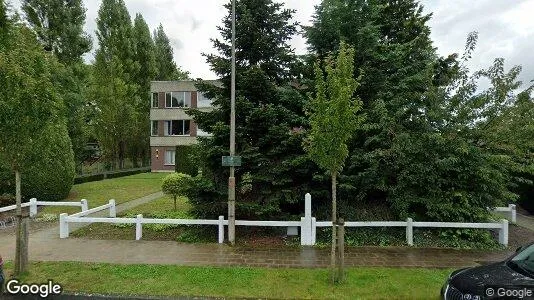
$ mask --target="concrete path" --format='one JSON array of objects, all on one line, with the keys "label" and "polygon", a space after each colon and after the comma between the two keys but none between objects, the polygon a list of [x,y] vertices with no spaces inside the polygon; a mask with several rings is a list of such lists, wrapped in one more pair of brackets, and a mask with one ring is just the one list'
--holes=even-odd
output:
[{"label": "concrete path", "polygon": [[[89,240],[77,238],[59,239],[58,226],[31,233],[29,242],[30,260],[37,261],[72,261],[127,264],[156,264],[198,266],[243,266],[266,267],[328,267],[330,262],[330,250],[307,247],[301,248],[254,248],[232,247],[222,244],[186,244],[169,241],[157,241]],[[364,266],[369,267],[415,267],[438,268],[456,268],[476,265],[503,259],[511,255],[511,251],[484,251],[396,247],[360,247],[345,249],[345,264],[350,267]],[[15,248],[15,235],[2,235],[0,239],[0,254],[7,260],[13,260]],[[161,197],[163,193],[157,193],[116,206],[118,213]],[[92,215],[106,216],[106,211]]]},{"label": "concrete path", "polygon": [[521,214],[518,213],[516,217],[517,219],[517,225],[531,230],[534,231],[534,217]]}]

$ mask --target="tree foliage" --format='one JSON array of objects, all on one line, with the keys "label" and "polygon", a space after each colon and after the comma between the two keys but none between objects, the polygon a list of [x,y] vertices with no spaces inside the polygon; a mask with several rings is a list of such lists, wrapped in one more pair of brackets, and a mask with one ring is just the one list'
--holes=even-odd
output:
[{"label": "tree foliage", "polygon": [[139,71],[140,67],[135,58],[136,50],[131,19],[123,0],[104,0],[98,12],[97,27],[97,35],[100,47],[96,52],[91,93],[97,109],[97,113],[94,128],[95,134],[101,145],[106,159],[112,163],[114,167],[122,168],[127,154],[127,144],[132,132],[132,125],[136,117],[135,103],[140,103],[138,91],[139,87],[136,83],[135,76]]},{"label": "tree foliage", "polygon": [[174,52],[171,45],[170,41],[168,37],[164,31],[163,26],[160,24],[154,32],[154,38],[156,58],[157,74],[155,80],[161,81],[176,80],[183,80],[188,78],[189,73],[182,70],[178,67],[174,61]]},{"label": "tree foliage", "polygon": [[136,167],[140,158],[143,163],[147,163],[149,159],[149,142],[150,122],[150,105],[151,101],[150,86],[151,81],[154,80],[157,74],[155,46],[151,36],[150,30],[141,14],[137,14],[134,21],[133,34],[136,52],[135,55],[135,60],[140,67],[135,75],[135,80],[138,87],[138,96],[133,99],[138,101],[133,104],[135,113],[133,117],[133,121],[131,128],[132,133],[128,142],[130,155]]},{"label": "tree foliage", "polygon": [[[280,217],[282,213],[298,213],[302,207],[298,204],[313,183],[313,164],[306,156],[301,146],[304,135],[303,127],[308,125],[303,109],[307,99],[290,84],[291,80],[288,68],[297,60],[288,42],[297,30],[296,24],[291,21],[294,11],[283,8],[282,4],[268,0],[257,1],[244,0],[236,2],[236,88],[236,152],[242,157],[243,165],[236,170],[237,186],[237,218]],[[212,69],[220,78],[220,85],[205,81],[198,81],[197,88],[209,98],[217,109],[210,112],[190,110],[200,129],[213,133],[213,137],[201,139],[200,150],[205,166],[202,174],[203,179],[196,182],[197,189],[190,197],[196,213],[201,216],[217,216],[226,213],[228,168],[220,166],[221,156],[228,155],[229,149],[231,38],[231,4],[224,5],[228,11],[219,30],[223,39],[211,40],[218,54],[204,54]]]},{"label": "tree foliage", "polygon": [[54,53],[60,62],[64,64],[69,65],[75,62],[81,62],[81,56],[86,53],[91,49],[91,38],[83,30],[83,26],[85,22],[85,10],[82,0],[22,0],[22,8],[30,25],[35,31],[41,44],[43,44],[45,50]]},{"label": "tree foliage", "polygon": [[88,138],[87,113],[88,99],[87,91],[88,83],[88,67],[82,62],[82,56],[91,49],[92,41],[88,34],[83,31],[85,20],[85,9],[81,0],[72,1],[60,0],[23,0],[22,7],[27,21],[37,35],[39,41],[45,50],[55,55],[64,66],[58,69],[54,77],[58,90],[64,103],[69,135],[71,139],[76,163],[81,164],[86,158],[85,148]]},{"label": "tree foliage", "polygon": [[177,205],[176,201],[178,196],[186,196],[188,190],[191,185],[192,181],[191,176],[186,174],[180,173],[175,173],[168,175],[163,179],[162,188],[163,193],[167,195],[172,196],[174,200],[174,210],[177,210]]},{"label": "tree foliage", "polygon": [[[420,4],[413,0],[392,1],[378,0],[371,1],[325,0],[317,8],[312,25],[306,32],[311,51],[320,58],[338,50],[338,44],[341,39],[358,50],[354,62],[355,76],[363,75],[356,95],[363,99],[363,109],[368,117],[354,136],[349,147],[349,162],[340,177],[340,193],[344,214],[354,215],[354,206],[378,205],[385,201],[398,217],[450,221],[485,221],[488,215],[486,208],[514,201],[512,170],[517,169],[517,158],[509,151],[518,147],[495,140],[495,135],[505,137],[495,129],[498,120],[516,98],[514,91],[520,86],[516,79],[519,69],[514,68],[508,73],[504,72],[502,61],[498,60],[487,70],[471,73],[465,66],[476,44],[476,33],[469,36],[466,51],[461,58],[454,54],[445,58],[437,56],[431,42],[428,21],[431,15],[425,15]],[[491,88],[478,93],[478,80],[484,77],[489,79]],[[352,205],[348,201],[358,201]]]},{"label": "tree foliage", "polygon": [[12,172],[20,172],[22,176],[22,197],[34,197],[44,200],[60,200],[69,192],[73,183],[74,165],[71,143],[66,130],[63,103],[58,92],[55,76],[62,67],[52,55],[45,53],[30,29],[15,21],[0,29],[2,36],[7,38],[0,44],[0,106],[0,155],[1,165],[5,168],[2,173],[2,192],[15,193],[15,181]]}]

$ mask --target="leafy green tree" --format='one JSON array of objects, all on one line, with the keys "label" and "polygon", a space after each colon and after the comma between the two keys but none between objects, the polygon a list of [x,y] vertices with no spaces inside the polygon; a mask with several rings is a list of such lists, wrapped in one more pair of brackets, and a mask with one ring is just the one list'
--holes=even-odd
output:
[{"label": "leafy green tree", "polygon": [[358,114],[361,108],[361,101],[352,97],[358,85],[358,80],[353,78],[353,66],[354,49],[341,44],[335,64],[332,57],[328,58],[325,65],[326,73],[326,81],[320,66],[316,63],[316,96],[311,102],[309,142],[306,147],[309,157],[331,176],[332,194],[332,234],[331,265],[333,278],[335,282],[341,279],[334,275],[336,247],[337,243],[336,232],[337,212],[336,192],[338,175],[342,170],[349,153],[347,143],[363,119]]},{"label": "leafy green tree", "polygon": [[181,173],[175,173],[168,175],[163,179],[162,188],[163,193],[167,195],[172,196],[174,200],[174,210],[177,211],[177,205],[176,201],[178,196],[186,196],[188,188],[191,184],[192,179],[190,175],[185,174]]},{"label": "leafy green tree", "polygon": [[46,51],[52,52],[65,67],[59,69],[55,77],[60,87],[59,92],[64,100],[68,125],[68,129],[77,164],[81,164],[86,159],[85,147],[88,139],[87,116],[87,107],[88,67],[83,63],[82,56],[91,50],[92,43],[91,38],[83,31],[86,15],[82,0],[69,1],[65,0],[23,0],[22,6],[26,19],[37,35],[40,42]]},{"label": "leafy green tree", "polygon": [[176,80],[184,80],[189,77],[189,73],[180,69],[174,61],[174,54],[168,37],[165,33],[162,25],[160,24],[154,32],[154,38],[156,58],[157,74],[155,80],[161,81]]},{"label": "leafy green tree", "polygon": [[130,16],[123,0],[103,0],[99,9],[97,21],[97,36],[100,48],[96,51],[91,90],[91,94],[97,108],[97,113],[94,128],[95,134],[101,145],[106,158],[115,167],[123,168],[127,152],[127,143],[131,135],[136,114],[135,103],[140,103],[138,91],[139,87],[136,83],[135,79],[140,67],[135,58],[136,48]]},{"label": "leafy green tree", "polygon": [[139,88],[137,100],[139,100],[134,107],[135,111],[134,122],[132,125],[132,134],[129,142],[131,155],[130,155],[134,163],[134,167],[138,165],[138,157],[144,163],[148,162],[149,154],[149,142],[150,122],[149,118],[150,112],[150,82],[155,79],[157,72],[156,65],[155,46],[149,28],[141,14],[137,14],[134,21],[133,34],[136,47],[135,60],[139,64],[140,68],[135,76],[135,80]]},{"label": "leafy green tree", "polygon": [[86,53],[91,49],[91,38],[83,30],[86,15],[82,0],[22,0],[22,8],[27,20],[36,33],[45,50],[55,54],[59,61],[67,65],[81,61],[81,56]]},{"label": "leafy green tree", "polygon": [[[290,85],[291,79],[288,67],[295,63],[296,58],[288,42],[296,32],[296,24],[291,22],[294,11],[283,8],[282,4],[267,0],[257,1],[244,0],[236,2],[236,88],[236,153],[242,157],[243,165],[236,169],[237,193],[236,210],[238,218],[269,218],[300,213],[303,195],[311,189],[310,185],[314,184],[313,175],[317,169],[307,157],[302,147],[304,129],[309,124],[303,110],[307,100],[298,90]],[[213,40],[214,47],[218,50],[218,54],[204,54],[213,71],[221,78],[220,84],[207,81],[198,81],[197,88],[209,98],[218,109],[208,112],[197,110],[188,110],[200,128],[212,134],[211,138],[200,138],[200,154],[204,163],[202,177],[195,181],[196,188],[191,193],[190,200],[193,204],[194,213],[202,217],[214,217],[226,213],[228,168],[220,166],[221,156],[228,155],[229,147],[230,117],[231,23],[231,3],[225,5],[228,12],[219,29],[223,40]]]},{"label": "leafy green tree", "polygon": [[[27,220],[22,218],[21,201],[21,172],[28,161],[34,161],[40,152],[34,146],[34,141],[43,138],[45,128],[50,124],[56,124],[60,122],[61,102],[53,85],[52,70],[57,64],[51,56],[46,54],[31,31],[25,26],[15,22],[10,24],[10,20],[4,16],[0,17],[7,26],[0,27],[0,35],[2,39],[0,46],[0,106],[0,158],[7,163],[10,169],[15,175],[17,214],[17,236],[15,266],[15,274],[19,275],[26,270],[28,258],[27,239]],[[5,12],[5,7],[2,1],[0,11]]]},{"label": "leafy green tree", "polygon": [[[357,199],[360,205],[379,205],[386,200],[391,201],[393,192],[397,190],[399,163],[396,150],[397,137],[404,136],[416,138],[431,128],[424,113],[428,111],[428,99],[425,95],[435,81],[444,86],[450,81],[449,77],[455,66],[454,57],[438,58],[432,45],[428,23],[430,16],[423,13],[423,8],[417,1],[411,0],[390,1],[382,0],[365,1],[361,0],[325,0],[317,7],[312,24],[306,31],[309,47],[313,54],[321,58],[338,51],[340,41],[343,40],[356,49],[354,64],[355,78],[363,74],[360,86],[354,94],[363,100],[363,111],[369,116],[356,133],[349,143],[349,158],[347,166],[340,175],[340,199]],[[354,212],[354,204],[340,203],[347,214]],[[424,174],[420,172],[419,177],[424,178]],[[417,155],[408,153],[402,155]]]}]

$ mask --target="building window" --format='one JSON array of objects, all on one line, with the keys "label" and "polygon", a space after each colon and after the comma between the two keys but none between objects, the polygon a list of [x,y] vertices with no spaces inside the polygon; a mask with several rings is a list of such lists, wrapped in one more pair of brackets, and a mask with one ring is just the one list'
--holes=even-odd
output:
[{"label": "building window", "polygon": [[151,121],[151,135],[154,136],[158,136],[158,121]]},{"label": "building window", "polygon": [[190,120],[173,120],[169,121],[165,121],[164,124],[164,132],[165,136],[189,136],[190,134]]},{"label": "building window", "polygon": [[212,100],[208,98],[202,93],[198,92],[198,98],[197,107],[211,107],[212,105]]},{"label": "building window", "polygon": [[174,150],[166,150],[165,153],[165,159],[164,164],[167,165],[175,165],[175,161],[176,151]]},{"label": "building window", "polygon": [[191,105],[191,92],[167,92],[166,95],[166,108],[173,108],[190,107]]},{"label": "building window", "polygon": [[159,106],[159,98],[158,93],[152,93],[152,108],[158,108]]}]

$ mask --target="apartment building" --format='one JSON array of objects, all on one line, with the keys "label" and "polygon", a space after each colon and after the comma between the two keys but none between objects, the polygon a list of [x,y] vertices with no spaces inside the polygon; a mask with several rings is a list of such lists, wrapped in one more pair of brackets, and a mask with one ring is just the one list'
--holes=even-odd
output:
[{"label": "apartment building", "polygon": [[[191,117],[184,111],[188,108],[197,108],[203,110],[208,110],[212,109],[211,100],[206,97],[196,90],[194,81],[155,81],[151,83],[151,108],[150,112],[151,132],[150,142],[151,150],[151,166],[152,172],[171,172],[175,170],[176,156],[181,154],[176,152],[176,146],[181,145],[191,145],[196,143],[199,136],[207,136],[208,134],[199,129]],[[212,82],[217,85],[217,80]]]}]

